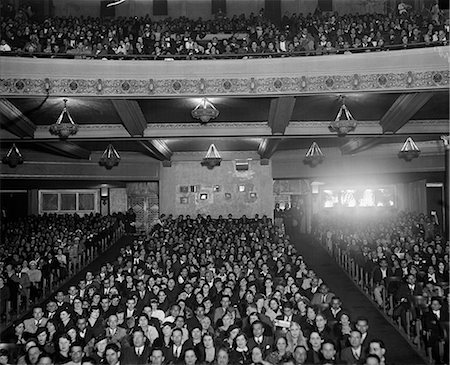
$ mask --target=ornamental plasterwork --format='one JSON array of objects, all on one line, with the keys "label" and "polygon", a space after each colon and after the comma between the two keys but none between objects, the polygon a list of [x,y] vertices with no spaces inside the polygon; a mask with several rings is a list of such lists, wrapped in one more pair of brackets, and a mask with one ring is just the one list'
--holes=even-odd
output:
[{"label": "ornamental plasterwork", "polygon": [[[208,123],[207,126],[201,128],[215,128],[220,129],[241,128],[239,129],[246,128],[254,128],[267,127],[269,123],[265,122],[248,122],[250,123],[242,122],[224,122],[220,123]],[[198,129],[200,124],[196,123],[151,123],[146,127],[153,129]]]},{"label": "ornamental plasterwork", "polygon": [[[137,96],[196,96],[200,94],[215,95],[257,95],[300,94],[335,92],[430,89],[441,89],[449,86],[449,70],[436,71],[397,73],[340,75],[281,77],[241,78],[215,78],[205,79],[201,78],[189,79],[122,79],[83,79],[49,78],[50,88],[48,93],[52,96],[95,96],[99,97],[116,96],[132,97]],[[46,95],[44,79],[20,79],[0,79],[0,92],[1,96],[18,95]]]}]

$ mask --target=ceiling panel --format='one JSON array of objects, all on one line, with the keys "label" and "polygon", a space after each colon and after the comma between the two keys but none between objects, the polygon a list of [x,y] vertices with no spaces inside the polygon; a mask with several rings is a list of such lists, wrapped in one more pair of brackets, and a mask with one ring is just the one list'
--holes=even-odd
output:
[{"label": "ceiling panel", "polygon": [[[271,98],[230,98],[208,98],[220,112],[219,116],[213,121],[218,122],[223,122],[227,121],[234,122],[252,122],[267,121]],[[138,100],[141,108],[148,122],[181,123],[199,122],[191,116],[191,112],[198,104],[201,100],[201,97],[197,98],[152,99]]]},{"label": "ceiling panel", "polygon": [[[80,124],[117,124],[122,123],[118,115],[109,99],[85,98],[67,98],[67,108],[75,123]],[[37,125],[50,125],[56,122],[64,106],[63,98],[49,98],[46,100],[43,98],[28,98],[24,99],[9,99],[19,110],[33,122]]]}]

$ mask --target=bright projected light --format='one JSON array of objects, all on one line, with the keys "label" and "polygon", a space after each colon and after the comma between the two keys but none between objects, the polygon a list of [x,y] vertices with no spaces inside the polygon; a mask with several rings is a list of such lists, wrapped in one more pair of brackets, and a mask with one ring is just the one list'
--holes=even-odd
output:
[{"label": "bright projected light", "polygon": [[346,208],[355,208],[359,207],[363,208],[378,207],[390,207],[394,206],[395,196],[395,190],[393,186],[391,187],[386,187],[376,188],[372,187],[344,188],[328,188],[321,191],[321,195],[322,207],[327,208],[343,207]]}]

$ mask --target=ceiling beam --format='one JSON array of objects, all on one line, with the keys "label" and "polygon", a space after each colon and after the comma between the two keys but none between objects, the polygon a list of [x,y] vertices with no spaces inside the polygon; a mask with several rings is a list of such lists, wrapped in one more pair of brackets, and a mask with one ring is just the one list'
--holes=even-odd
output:
[{"label": "ceiling beam", "polygon": [[[430,91],[426,93],[415,93],[403,94],[399,96],[383,116],[379,123],[382,129],[382,134],[394,134],[407,124],[412,117],[428,102],[433,95]],[[354,138],[340,147],[342,154],[352,154],[366,150],[375,146],[380,143],[381,143],[382,139],[378,137],[360,137],[358,138]]]},{"label": "ceiling beam", "polygon": [[380,120],[380,124],[384,133],[395,133],[409,121],[431,98],[434,94],[430,92],[422,93],[415,93],[403,94],[398,97],[389,109]]},{"label": "ceiling beam", "polygon": [[36,127],[34,123],[27,117],[12,103],[8,100],[4,98],[0,98],[0,127],[7,130],[21,138],[33,138]]},{"label": "ceiling beam", "polygon": [[173,153],[164,141],[158,139],[154,139],[152,140],[138,141],[149,153],[150,151],[150,155],[161,161],[170,161],[171,157],[172,157]]},{"label": "ceiling beam", "polygon": [[[241,123],[223,122],[221,123],[212,123],[202,126],[198,123],[148,123],[143,137],[132,137],[144,140],[156,138],[158,139],[196,137],[216,138],[225,137],[256,137],[261,138],[272,137],[271,128],[264,122]],[[81,141],[99,139],[103,140],[124,139],[132,138],[122,124],[81,124],[77,134],[69,138],[74,141]],[[322,137],[337,138],[328,129],[330,121],[290,121],[283,137],[309,138],[318,135]],[[410,121],[399,130],[396,134],[449,134],[448,120],[430,120]],[[351,135],[358,136],[371,135],[382,135],[382,129],[377,121],[358,121],[358,127]],[[34,136],[34,140],[58,140],[58,136],[51,135],[48,130],[48,126],[38,125]],[[6,135],[2,136],[4,130],[0,130],[0,138],[11,138]]]},{"label": "ceiling beam", "polygon": [[282,139],[280,138],[263,138],[258,147],[258,154],[260,155],[261,159],[270,159],[271,157],[275,152]]},{"label": "ceiling beam", "polygon": [[296,98],[292,96],[288,96],[284,97],[280,97],[272,100],[271,101],[269,112],[268,123],[274,135],[283,135],[288,125],[292,115],[296,100]]},{"label": "ceiling beam", "polygon": [[121,119],[123,124],[131,136],[143,136],[144,131],[147,127],[147,122],[141,109],[137,101],[133,100],[113,99],[111,101]]},{"label": "ceiling beam", "polygon": [[77,159],[89,159],[91,154],[89,150],[85,149],[74,143],[66,141],[54,141],[44,143],[39,141],[36,145],[41,148],[56,154],[67,157]]}]

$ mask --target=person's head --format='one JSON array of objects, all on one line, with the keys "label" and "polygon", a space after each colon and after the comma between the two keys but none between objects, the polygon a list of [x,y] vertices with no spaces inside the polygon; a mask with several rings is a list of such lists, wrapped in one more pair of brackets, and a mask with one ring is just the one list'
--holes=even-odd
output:
[{"label": "person's head", "polygon": [[72,362],[76,363],[80,363],[84,355],[83,346],[82,344],[75,342],[70,346],[70,355]]},{"label": "person's head", "polygon": [[[54,363],[51,357],[52,356],[50,356],[46,354],[41,354],[41,355],[38,360],[37,365],[54,365]],[[84,365],[83,363],[82,365]]]},{"label": "person's head", "polygon": [[145,336],[142,330],[140,329],[136,329],[133,333],[132,340],[133,338],[133,345],[136,347],[140,347],[144,346],[145,342]]},{"label": "person's head", "polygon": [[44,314],[41,306],[35,306],[33,309],[33,318],[36,320],[40,320],[42,319]]},{"label": "person's head", "polygon": [[333,360],[336,354],[335,344],[331,341],[326,341],[322,343],[322,345],[321,352],[325,360]]},{"label": "person's head", "polygon": [[312,348],[316,350],[316,351],[321,348],[322,341],[323,341],[319,333],[314,331],[310,333],[309,340],[310,345],[311,343]]},{"label": "person's head", "polygon": [[384,343],[381,339],[373,339],[369,344],[369,354],[374,354],[378,356],[380,360],[381,359],[384,358],[386,351],[386,349]]},{"label": "person's head", "polygon": [[289,328],[289,332],[292,338],[298,338],[302,334],[301,325],[296,322],[292,321],[290,326]]},{"label": "person's head", "polygon": [[229,365],[229,356],[228,352],[225,348],[221,348],[218,350],[217,357],[217,365]]},{"label": "person's head", "polygon": [[278,337],[275,344],[276,349],[279,353],[283,354],[286,352],[287,346],[287,341],[285,337]]},{"label": "person's head", "polygon": [[341,307],[342,303],[340,298],[335,296],[335,297],[332,298],[331,303],[331,307],[334,309],[339,309]]},{"label": "person's head", "polygon": [[296,363],[301,365],[305,363],[307,356],[307,351],[305,347],[303,346],[297,346],[294,350],[293,355],[296,362]]},{"label": "person's head", "polygon": [[254,323],[253,321],[252,328],[253,336],[255,337],[259,337],[263,335],[264,333],[264,327],[262,322],[260,321],[255,321]]},{"label": "person's head", "polygon": [[363,365],[380,365],[381,363],[381,359],[375,354],[370,354],[366,357],[365,364]]},{"label": "person's head", "polygon": [[99,336],[99,337],[95,339],[94,347],[99,354],[104,354],[106,349],[106,347],[108,344],[108,340],[107,338],[103,336]]},{"label": "person's head", "polygon": [[431,303],[430,306],[433,311],[437,311],[441,309],[442,305],[440,299],[436,297],[434,297],[431,299]]},{"label": "person's head", "polygon": [[113,329],[117,328],[118,323],[118,319],[117,315],[113,314],[109,316],[107,322],[108,327],[112,328]]},{"label": "person's head", "polygon": [[35,345],[27,349],[27,356],[30,364],[33,365],[37,364],[37,363],[42,352],[39,347]]},{"label": "person's head", "polygon": [[154,348],[152,351],[150,358],[152,365],[162,365],[164,362],[165,358],[162,349],[158,348]]},{"label": "person's head", "polygon": [[44,327],[39,327],[37,330],[35,335],[38,342],[38,344],[42,346],[46,344],[48,336],[48,332],[46,328]]},{"label": "person's head", "polygon": [[236,347],[241,348],[245,348],[247,345],[247,339],[246,335],[242,332],[240,332],[236,337],[235,342],[236,340]]},{"label": "person's head", "polygon": [[358,348],[360,345],[361,347],[362,340],[362,336],[360,331],[356,330],[352,331],[351,331],[350,335],[349,340],[351,347],[356,348]]},{"label": "person's head", "polygon": [[318,329],[322,329],[325,328],[326,324],[327,324],[327,320],[326,320],[325,316],[319,313],[320,314],[317,314],[315,319],[316,325],[316,326]]},{"label": "person's head", "polygon": [[366,333],[367,332],[369,327],[368,323],[368,319],[364,317],[361,317],[357,319],[356,325],[356,329],[362,334]]},{"label": "person's head", "polygon": [[180,346],[182,342],[182,330],[178,328],[174,328],[172,332],[171,338],[173,342],[176,346]]},{"label": "person's head", "polygon": [[106,345],[105,354],[105,358],[108,365],[116,365],[119,361],[121,353],[118,345],[114,343],[113,343]]},{"label": "person's head", "polygon": [[254,347],[251,352],[251,356],[253,364],[254,363],[261,363],[263,360],[263,355],[262,350],[258,347]]},{"label": "person's head", "polygon": [[185,351],[184,358],[185,365],[195,365],[197,360],[197,357],[195,351],[192,349],[188,349]]},{"label": "person's head", "polygon": [[67,352],[68,353],[70,349],[71,340],[69,336],[65,334],[62,335],[58,337],[58,347],[60,352],[65,353]]}]

